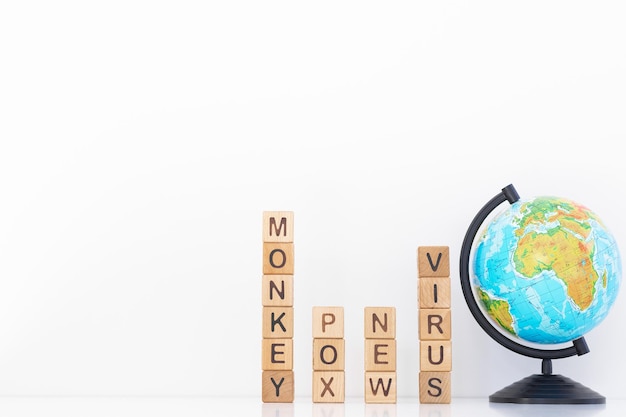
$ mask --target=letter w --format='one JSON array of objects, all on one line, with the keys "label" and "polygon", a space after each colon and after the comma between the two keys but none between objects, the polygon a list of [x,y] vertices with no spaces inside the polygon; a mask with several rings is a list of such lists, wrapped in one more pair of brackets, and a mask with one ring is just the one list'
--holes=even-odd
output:
[{"label": "letter w", "polygon": [[388,382],[386,389],[384,386],[382,378],[380,378],[379,377],[375,388],[374,386],[372,378],[369,378],[369,379],[371,390],[374,395],[378,395],[378,388],[382,388],[384,396],[387,397],[389,393],[392,381],[391,377],[390,379],[389,377]]}]

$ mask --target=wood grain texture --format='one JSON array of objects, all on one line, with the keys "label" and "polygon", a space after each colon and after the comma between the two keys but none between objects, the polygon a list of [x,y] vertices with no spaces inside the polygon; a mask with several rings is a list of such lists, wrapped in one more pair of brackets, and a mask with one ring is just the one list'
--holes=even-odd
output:
[{"label": "wood grain texture", "polygon": [[294,212],[290,211],[264,211],[263,214],[263,237],[262,235],[263,242],[293,242],[294,236]]},{"label": "wood grain texture", "polygon": [[262,326],[263,338],[293,338],[294,332],[294,307],[263,307],[263,321]]},{"label": "wood grain texture", "polygon": [[450,273],[449,246],[420,246],[417,250],[418,277],[449,277]]},{"label": "wood grain texture", "polygon": [[287,371],[262,371],[262,401],[266,403],[290,403],[294,401],[294,394],[295,390],[294,379],[294,372],[289,370]]},{"label": "wood grain texture", "polygon": [[293,339],[262,339],[262,370],[293,370]]},{"label": "wood grain texture", "polygon": [[451,308],[451,293],[450,278],[429,278],[420,278],[418,281],[418,305],[420,309],[429,308]]},{"label": "wood grain texture", "polygon": [[294,243],[267,242],[263,242],[263,275],[293,275],[294,271]]},{"label": "wood grain texture", "polygon": [[448,372],[452,370],[452,342],[449,340],[444,340],[440,341],[420,341],[420,371],[439,371]]},{"label": "wood grain texture", "polygon": [[312,401],[315,403],[343,403],[345,400],[345,375],[344,371],[313,371],[312,390]]},{"label": "wood grain texture", "polygon": [[364,390],[366,403],[396,403],[397,399],[397,376],[396,372],[365,372],[365,385]]},{"label": "wood grain texture", "polygon": [[451,309],[419,309],[419,340],[451,340]]},{"label": "wood grain texture", "polygon": [[344,308],[340,306],[314,306],[312,309],[312,332],[313,338],[344,338]]},{"label": "wood grain texture", "polygon": [[345,368],[345,339],[330,338],[326,339],[315,338],[313,339],[312,362],[313,370],[318,371],[343,371]]},{"label": "wood grain texture", "polygon": [[447,404],[451,401],[451,372],[419,372],[419,399],[420,403]]},{"label": "wood grain texture", "polygon": [[396,335],[396,311],[395,307],[364,307],[364,337],[367,339],[395,339]]},{"label": "wood grain texture", "polygon": [[262,306],[293,306],[293,283],[294,275],[263,275],[262,280]]},{"label": "wood grain texture", "polygon": [[364,359],[365,365],[365,371],[396,371],[396,352],[396,339],[365,339]]}]

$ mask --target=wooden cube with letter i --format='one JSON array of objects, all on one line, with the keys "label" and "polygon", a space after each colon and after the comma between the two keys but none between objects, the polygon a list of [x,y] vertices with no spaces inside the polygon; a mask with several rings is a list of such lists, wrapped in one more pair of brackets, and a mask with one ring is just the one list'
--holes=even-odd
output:
[{"label": "wooden cube with letter i", "polygon": [[449,246],[420,246],[417,251],[418,287],[418,317],[420,349],[419,397],[420,403],[449,403],[451,399],[451,372],[452,368],[451,321],[451,305],[449,251]]}]

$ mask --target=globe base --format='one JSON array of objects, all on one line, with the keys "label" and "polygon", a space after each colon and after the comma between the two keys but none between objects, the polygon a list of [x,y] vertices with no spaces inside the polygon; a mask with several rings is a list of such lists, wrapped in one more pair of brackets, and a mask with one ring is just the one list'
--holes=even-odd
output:
[{"label": "globe base", "polygon": [[606,404],[606,398],[598,393],[575,381],[562,375],[546,374],[534,374],[510,385],[489,396],[489,401],[495,403],[541,404]]}]

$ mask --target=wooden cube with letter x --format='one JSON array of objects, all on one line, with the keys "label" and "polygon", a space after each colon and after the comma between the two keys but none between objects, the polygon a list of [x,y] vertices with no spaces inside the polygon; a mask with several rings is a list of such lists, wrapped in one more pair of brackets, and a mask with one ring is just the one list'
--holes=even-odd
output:
[{"label": "wooden cube with letter x", "polygon": [[312,399],[314,403],[343,403],[345,399],[345,353],[344,330],[344,312],[343,307],[313,307],[312,314],[313,354],[312,363],[313,367],[312,380]]}]

